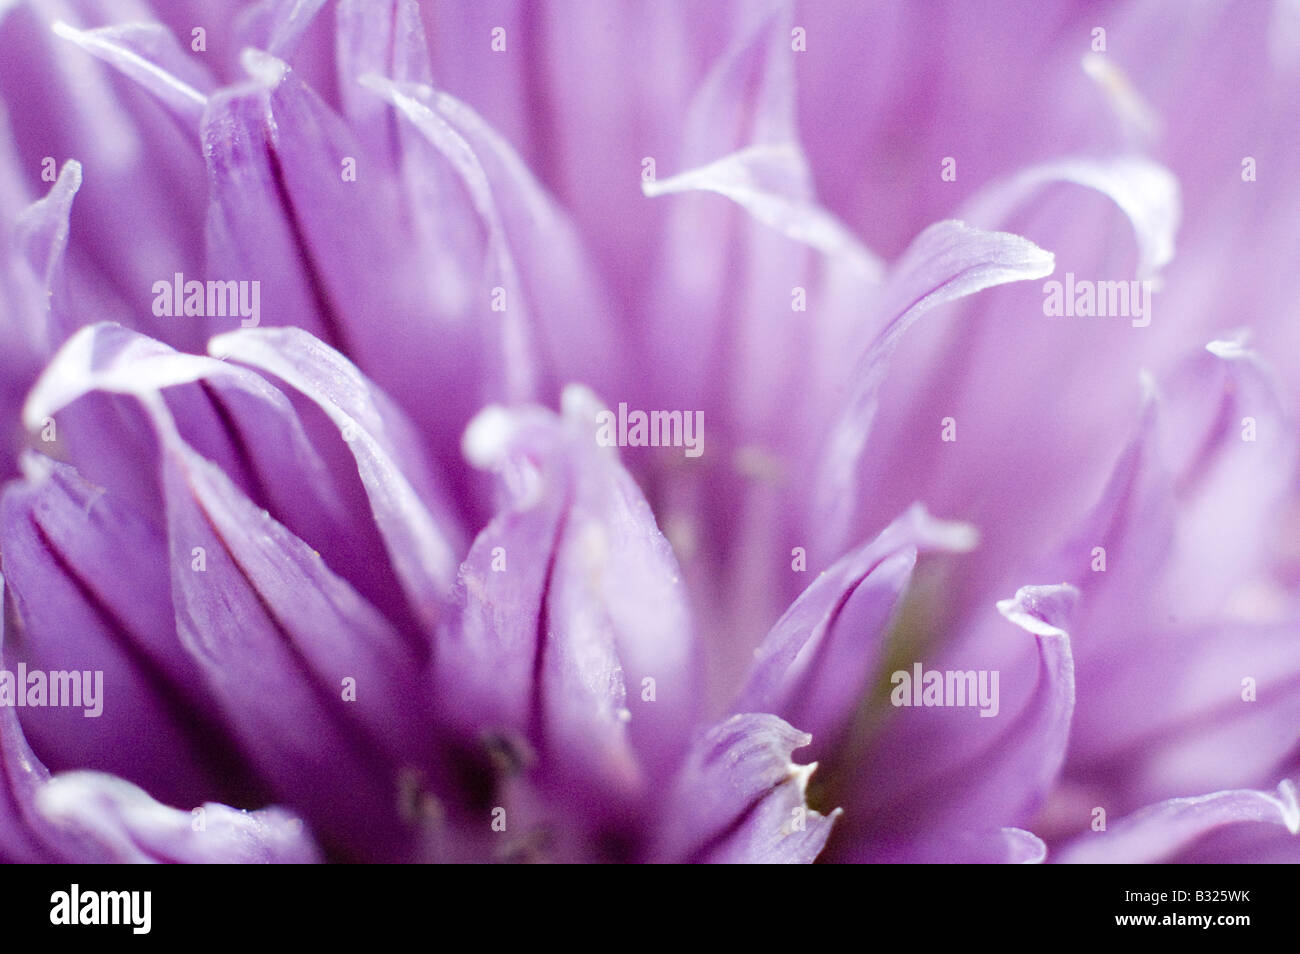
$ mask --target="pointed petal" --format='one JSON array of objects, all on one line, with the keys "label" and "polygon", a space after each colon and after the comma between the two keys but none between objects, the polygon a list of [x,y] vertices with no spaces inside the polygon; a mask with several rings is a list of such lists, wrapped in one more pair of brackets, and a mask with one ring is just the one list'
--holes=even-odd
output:
[{"label": "pointed petal", "polygon": [[1052,184],[1067,183],[1093,189],[1112,199],[1130,220],[1137,241],[1139,254],[1137,274],[1140,279],[1150,279],[1173,259],[1175,239],[1181,215],[1180,195],[1177,180],[1165,167],[1142,157],[1123,157],[1110,159],[1073,158],[1032,166],[980,192],[963,209],[961,218],[988,228],[1004,227],[1014,210],[1027,202],[1040,190]]},{"label": "pointed petal", "polygon": [[[613,652],[611,674],[630,691],[627,708],[613,707],[612,716],[627,725],[629,740],[640,756],[643,768],[650,776],[674,763],[698,710],[694,633],[679,565],[637,484],[612,455],[597,449],[594,434],[601,404],[585,386],[569,386],[562,395],[562,412],[574,458],[570,506],[556,553],[547,605],[554,660],[544,660],[544,675],[555,680],[549,701],[554,713],[576,714],[560,700],[568,697],[564,685],[575,679],[585,682],[592,674],[582,642],[592,649],[604,643]],[[581,748],[578,719],[565,745]]]},{"label": "pointed petal", "polygon": [[735,11],[726,48],[711,65],[687,107],[683,141],[683,162],[689,166],[701,165],[749,145],[782,143],[795,144],[797,137],[794,107],[795,70],[788,46],[795,6],[786,0],[747,5]]},{"label": "pointed petal", "polygon": [[811,863],[821,851],[841,810],[825,817],[805,806],[806,785],[816,766],[795,764],[791,758],[793,750],[806,746],[811,739],[772,714],[737,714],[712,727],[696,742],[670,792],[663,810],[663,829],[655,853],[658,860],[721,863]]},{"label": "pointed petal", "polygon": [[[48,777],[48,773],[28,747],[13,707],[0,707],[0,861],[9,864],[43,863],[60,860],[57,835],[44,829],[49,828],[31,820],[35,792]],[[55,837],[55,845],[49,844],[48,837]]]},{"label": "pointed petal", "polygon": [[448,700],[444,710],[461,718],[468,732],[484,724],[499,724],[521,729],[530,723],[532,685],[550,569],[565,506],[564,494],[554,486],[566,478],[558,469],[554,423],[539,409],[509,412],[497,407],[484,410],[472,421],[464,436],[465,457],[475,466],[497,470],[509,496],[501,510],[474,541],[459,573],[457,592],[462,618],[439,642],[435,663],[439,697]]},{"label": "pointed petal", "polygon": [[[708,68],[691,98],[682,127],[674,136],[682,143],[665,154],[676,159],[671,177],[664,152],[642,158],[642,194],[674,196],[669,202],[646,203],[634,216],[664,215],[655,281],[640,290],[628,281],[625,293],[642,315],[632,329],[673,384],[670,392],[652,380],[641,386],[649,406],[674,406],[668,400],[753,422],[759,431],[769,416],[762,408],[770,400],[787,409],[790,392],[803,391],[807,377],[822,377],[821,368],[802,376],[794,369],[797,386],[767,376],[764,358],[777,353],[797,362],[823,332],[828,318],[817,308],[808,316],[818,327],[817,337],[798,336],[789,355],[773,344],[789,333],[789,310],[776,308],[793,286],[817,288],[823,270],[840,269],[870,291],[884,272],[880,261],[818,203],[794,122],[794,62],[789,46],[793,4],[766,2],[742,5],[710,31],[725,43],[720,56],[705,58]],[[771,380],[777,393],[760,393],[757,412],[748,401],[729,407],[732,386],[748,399],[746,382]],[[727,388],[723,388],[712,354],[734,355]],[[692,9],[690,19],[695,30],[701,29],[700,13]],[[700,344],[689,349],[679,345],[686,337]],[[731,203],[720,202],[706,192],[724,195]],[[681,315],[691,315],[687,329]]]},{"label": "pointed petal", "polygon": [[976,230],[958,221],[943,221],[928,228],[917,237],[890,274],[883,293],[884,322],[862,360],[851,398],[833,427],[813,487],[814,526],[836,528],[829,533],[833,544],[851,524],[857,470],[874,420],[879,389],[887,371],[889,359],[906,329],[925,313],[942,304],[999,284],[1043,277],[1053,271],[1053,256],[1022,238],[1011,234]]},{"label": "pointed petal", "polygon": [[56,276],[62,262],[69,234],[69,219],[73,201],[82,184],[82,167],[76,160],[69,160],[64,165],[47,195],[27,208],[15,223],[14,236],[16,243],[26,255],[35,274],[41,278],[47,291],[52,291],[56,285]]},{"label": "pointed petal", "polygon": [[426,469],[416,434],[399,410],[341,354],[297,328],[242,330],[213,338],[208,352],[221,359],[231,358],[282,379],[317,404],[344,434],[357,465],[391,561],[419,617],[433,627],[455,579],[460,543],[450,504],[442,495]]},{"label": "pointed petal", "polygon": [[197,127],[207,103],[207,95],[217,86],[206,68],[183,50],[170,30],[157,23],[134,23],[87,30],[79,30],[59,20],[52,25],[55,34],[76,44],[83,49],[106,62],[155,95],[188,126]]},{"label": "pointed petal", "polygon": [[466,104],[440,91],[429,101],[434,111],[466,141],[484,172],[499,213],[502,238],[518,268],[517,281],[529,304],[527,316],[537,327],[538,345],[550,377],[546,385],[557,389],[574,379],[595,388],[624,381],[623,349],[612,333],[613,326],[607,317],[614,309],[599,273],[594,268],[574,226],[510,145]]},{"label": "pointed petal", "polygon": [[[1284,772],[1296,745],[1300,658],[1294,637],[1296,622],[1277,575],[1283,527],[1277,518],[1291,499],[1296,463],[1295,441],[1265,367],[1239,342],[1217,341],[1188,360],[1159,388],[1150,380],[1136,433],[1116,464],[1097,505],[1054,556],[1048,571],[1075,583],[1085,596],[1078,625],[1078,696],[1067,774],[1080,785],[1100,787],[1111,810],[1119,814],[1182,792],[1250,787]],[[1256,431],[1257,441],[1243,440],[1242,425],[1248,417]],[[1249,703],[1242,700],[1247,678],[1255,690]]]},{"label": "pointed petal", "polygon": [[[428,49],[419,8],[415,0],[341,0],[336,9],[337,62],[340,93],[345,112],[356,128],[369,131],[368,139],[396,138],[387,124],[396,121],[388,107],[360,84],[361,77],[372,73],[396,81],[431,85],[433,81]],[[392,164],[397,165],[397,154],[389,153]]]},{"label": "pointed petal", "polygon": [[[14,421],[24,393],[58,342],[71,331],[77,317],[66,311],[65,255],[72,202],[82,183],[81,165],[73,159],[65,163],[47,195],[28,205],[25,201],[11,222],[6,215],[0,223],[0,331],[8,342],[5,379],[0,385],[0,413],[5,421]],[[16,452],[25,443],[11,423],[5,426],[0,449]],[[7,122],[0,107],[0,136],[8,136]],[[17,189],[14,199],[26,200],[25,190]]]},{"label": "pointed petal", "polygon": [[960,552],[975,546],[974,528],[935,520],[918,503],[871,541],[843,558],[811,584],[773,628],[755,654],[757,660],[732,712],[770,712],[807,729],[823,752],[855,708],[876,668],[887,626],[910,579],[918,551],[937,550]]},{"label": "pointed petal", "polygon": [[[93,320],[118,320],[155,332],[184,345],[193,345],[191,322],[159,322],[151,311],[151,283],[178,270],[200,271],[204,191],[195,176],[203,167],[194,136],[196,121],[180,121],[159,103],[157,96],[52,28],[61,18],[78,38],[112,37],[115,31],[78,30],[88,21],[100,22],[115,15],[102,5],[17,3],[0,27],[6,52],[0,73],[17,153],[26,169],[35,170],[48,158],[76,157],[86,177],[76,200],[75,225],[68,238],[67,284],[78,303],[74,313],[60,314],[65,303],[57,293],[52,305],[60,326],[54,329],[54,346],[75,327]],[[151,64],[148,34],[161,30],[156,26],[121,28],[127,47]],[[141,4],[134,5],[137,16],[148,16]],[[130,46],[135,37],[143,44],[137,49]],[[79,307],[89,297],[94,307]]]},{"label": "pointed petal", "polygon": [[[1064,627],[1079,593],[1072,586],[1023,586],[1012,599],[999,601],[998,610],[1007,620],[1036,637],[1036,658],[1016,652],[987,676],[990,689],[995,675],[999,678],[989,717],[969,706],[894,706],[867,759],[859,767],[852,826],[844,831],[846,856],[860,860],[877,857],[899,860],[946,850],[944,840],[957,845],[997,825],[1023,825],[1030,820],[1057,777],[1064,759],[1075,695],[1070,639]],[[928,670],[975,670],[959,643],[935,664],[926,660]]]},{"label": "pointed petal", "polygon": [[[401,164],[395,176],[385,153],[390,136],[371,143],[336,115],[282,60],[249,49],[242,58],[252,80],[213,95],[204,123],[203,138],[212,196],[208,228],[211,273],[262,282],[261,323],[302,327],[346,355],[391,395],[430,436],[433,451],[454,447],[468,419],[487,402],[530,396],[534,373],[528,305],[500,235],[500,218],[482,203],[492,198],[485,174],[465,141],[422,103],[402,98],[416,114],[425,115],[437,134],[427,139],[423,121],[396,124]],[[384,333],[375,334],[374,303],[384,303]],[[219,318],[205,323],[211,332],[230,330],[231,321],[218,329]],[[425,383],[431,379],[450,383],[434,392]]]},{"label": "pointed petal", "polygon": [[[31,750],[20,726],[15,706],[0,706],[0,861],[7,863],[106,863],[114,860],[111,850],[94,838],[56,824],[37,809],[36,801],[39,793],[51,778],[49,772]],[[5,633],[8,617],[5,579],[0,576],[0,670],[6,670]]]},{"label": "pointed petal", "polygon": [[[49,773],[32,752],[19,724],[15,706],[0,706],[0,859],[6,863],[36,863],[57,860],[59,839],[33,810],[34,794],[49,777]],[[7,591],[4,578],[0,576],[0,669],[5,665],[5,631],[8,618]]]},{"label": "pointed petal", "polygon": [[[250,48],[242,59],[253,79],[212,95],[201,129],[211,196],[207,226],[209,272],[262,283],[259,322],[302,326],[346,351],[356,341],[345,317],[368,287],[345,288],[344,276],[355,276],[355,268],[343,268],[341,255],[361,236],[369,243],[381,270],[386,262],[383,233],[364,227],[375,216],[361,191],[341,179],[340,164],[344,156],[361,157],[364,152],[283,61]],[[234,321],[207,318],[210,333],[229,330]],[[324,221],[345,221],[357,223],[354,229],[337,229]]]},{"label": "pointed petal", "polygon": [[[221,473],[164,430],[167,453],[164,473],[172,557],[172,583],[180,639],[200,664],[236,733],[280,796],[301,809],[325,837],[342,837],[352,851],[377,858],[400,852],[403,835],[394,825],[396,767],[421,747],[422,698],[417,667],[397,633],[341,579],[331,573],[314,552],[246,500]],[[188,561],[195,546],[206,551],[206,572],[194,573]],[[335,796],[339,788],[350,792],[347,805]]]},{"label": "pointed petal", "polygon": [[272,55],[284,59],[289,59],[297,49],[303,35],[327,0],[272,0],[268,5],[271,12],[266,50]]},{"label": "pointed petal", "polygon": [[788,237],[829,255],[841,258],[870,280],[878,280],[884,273],[884,264],[841,223],[816,203],[812,196],[811,176],[801,153],[791,144],[752,146],[703,166],[685,171],[666,179],[641,183],[644,193],[649,197],[696,191],[714,192],[733,201],[760,222]]},{"label": "pointed petal", "polygon": [[[511,495],[510,504],[477,539],[462,570],[465,604],[464,625],[440,650],[441,680],[454,686],[471,686],[494,701],[489,708],[518,728],[529,727],[547,757],[566,769],[603,777],[617,790],[635,791],[642,782],[634,750],[647,770],[670,763],[693,721],[696,704],[692,636],[679,569],[639,490],[612,454],[596,446],[595,398],[583,388],[566,389],[563,419],[535,410],[508,412],[500,408],[486,410],[466,431],[466,454],[477,465],[502,471]],[[505,678],[504,666],[519,679]]]},{"label": "pointed petal", "polygon": [[[1099,501],[1055,557],[1061,571],[1087,592],[1089,613],[1102,618],[1131,614],[1167,622],[1166,606],[1175,607],[1179,621],[1220,620],[1241,586],[1272,573],[1268,543],[1279,506],[1285,506],[1296,471],[1297,449],[1292,427],[1268,367],[1238,340],[1217,340],[1181,362],[1161,386],[1145,377],[1143,404],[1133,438],[1114,467]],[[1105,548],[1107,566],[1125,566],[1125,573],[1089,571],[1094,546]],[[1211,549],[1222,557],[1216,565],[1207,565],[1201,556]],[[1100,647],[1109,637],[1101,632],[1093,640]],[[1156,612],[1138,608],[1158,604]]]},{"label": "pointed petal", "polygon": [[[32,389],[23,414],[29,433],[41,430],[44,421],[58,416],[60,443],[52,450],[76,461],[83,476],[128,499],[149,500],[158,479],[147,465],[156,452],[151,445],[119,451],[114,443],[123,439],[120,406],[82,405],[78,399],[90,394],[144,397],[163,391],[187,441],[236,480],[242,490],[325,556],[328,562],[396,621],[406,623],[406,599],[392,577],[380,536],[365,505],[365,489],[352,467],[355,463],[336,425],[323,416],[309,437],[303,420],[283,393],[250,369],[208,357],[178,353],[156,341],[105,323],[85,329],[69,340]],[[423,639],[412,641],[416,648],[424,647]],[[333,454],[329,465],[320,454]],[[114,472],[125,465],[127,474]]]}]

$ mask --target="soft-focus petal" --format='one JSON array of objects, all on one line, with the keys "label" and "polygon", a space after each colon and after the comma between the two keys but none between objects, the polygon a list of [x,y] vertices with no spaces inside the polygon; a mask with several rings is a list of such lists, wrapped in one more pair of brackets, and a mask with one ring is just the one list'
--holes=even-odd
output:
[{"label": "soft-focus petal", "polygon": [[315,863],[321,857],[301,821],[282,809],[270,808],[252,812],[240,811],[218,803],[207,803],[191,812],[162,806],[139,788],[110,775],[87,772],[77,772],[54,776],[35,793],[35,808],[53,824],[71,830],[105,847],[115,863],[208,863],[233,864],[264,863]]},{"label": "soft-focus petal", "polygon": [[60,21],[54,24],[54,33],[102,59],[153,93],[189,125],[196,128],[207,104],[207,96],[215,85],[211,76],[202,65],[183,51],[172,33],[158,23],[131,24],[82,31]]},{"label": "soft-focus petal", "polygon": [[1005,233],[983,232],[956,221],[943,221],[923,231],[890,273],[879,312],[882,317],[875,337],[862,359],[849,401],[831,431],[824,459],[813,486],[813,513],[818,527],[833,541],[841,539],[852,518],[857,495],[855,478],[876,411],[879,388],[887,371],[889,359],[904,332],[922,315],[940,305],[995,285],[1042,277],[1053,270],[1053,256],[1024,239]]},{"label": "soft-focus petal", "polygon": [[1016,206],[1027,203],[1036,191],[1053,184],[1068,183],[1094,189],[1113,200],[1132,223],[1138,247],[1137,277],[1151,279],[1174,257],[1174,241],[1180,219],[1180,199],[1177,179],[1165,168],[1142,157],[1124,157],[1112,160],[1066,159],[1030,167],[976,195],[964,208],[962,217],[983,227],[1004,226]]},{"label": "soft-focus petal", "polygon": [[1255,790],[1229,790],[1196,797],[1171,799],[1142,809],[1130,816],[1111,821],[1104,831],[1090,831],[1080,835],[1052,858],[1056,863],[1173,863],[1199,839],[1224,826],[1244,824],[1267,824],[1279,826],[1283,837],[1300,835],[1300,813],[1294,781],[1283,780],[1275,793]]}]

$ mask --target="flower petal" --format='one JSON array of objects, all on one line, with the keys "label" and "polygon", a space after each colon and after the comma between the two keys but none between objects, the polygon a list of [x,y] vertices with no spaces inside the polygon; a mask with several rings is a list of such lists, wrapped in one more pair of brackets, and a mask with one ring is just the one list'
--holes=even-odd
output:
[{"label": "flower petal", "polygon": [[[7,863],[36,863],[60,860],[60,849],[64,850],[72,857],[77,857],[80,848],[90,849],[80,860],[99,859],[93,848],[57,830],[35,811],[33,805],[36,792],[49,779],[49,772],[31,751],[18,720],[16,707],[0,705],[0,859]],[[5,632],[8,618],[5,580],[0,576],[0,669],[5,665]]]},{"label": "flower petal", "polygon": [[736,714],[707,730],[693,747],[666,800],[656,859],[717,863],[811,863],[820,853],[841,810],[824,816],[806,807],[805,794],[808,781],[817,765],[796,765],[791,759],[792,752],[812,740],[777,717],[765,714]]},{"label": "flower petal", "polygon": [[904,332],[924,313],[942,304],[999,284],[1043,277],[1053,270],[1053,256],[1023,238],[1005,233],[979,231],[955,220],[933,224],[919,235],[893,269],[885,286],[880,314],[884,320],[861,362],[850,400],[832,429],[813,486],[813,526],[830,528],[828,547],[835,553],[843,550],[840,539],[852,524],[852,512],[859,495],[855,488],[856,473],[875,417],[878,393],[892,354]]},{"label": "flower petal", "polygon": [[[379,857],[400,853],[404,837],[393,825],[397,767],[422,749],[421,725],[426,707],[417,665],[398,634],[342,580],[333,574],[312,550],[244,498],[221,473],[165,431],[165,479],[172,558],[172,581],[179,637],[201,666],[242,742],[281,798],[301,808],[326,837],[344,835],[352,850]],[[205,573],[194,573],[187,560],[196,546],[207,553]],[[341,787],[350,792],[349,804],[341,804],[334,794]]]},{"label": "flower petal", "polygon": [[[0,329],[9,343],[6,354],[6,373],[0,385],[0,413],[6,421],[0,446],[16,453],[27,443],[14,424],[25,392],[61,338],[70,332],[77,318],[66,309],[65,258],[72,201],[81,185],[81,165],[74,160],[66,162],[47,195],[33,203],[26,203],[25,189],[14,190],[22,206],[10,222],[8,215],[0,219]],[[0,137],[8,134],[4,114],[0,108]]]},{"label": "flower petal", "polygon": [[267,51],[274,56],[287,59],[293,55],[304,33],[327,0],[270,0],[262,5],[271,12],[267,32]]},{"label": "flower petal", "polygon": [[[1096,800],[1119,814],[1183,792],[1252,787],[1285,772],[1300,737],[1294,728],[1300,713],[1300,652],[1294,638],[1296,619],[1278,572],[1282,528],[1277,517],[1289,507],[1296,467],[1295,442],[1266,368],[1238,342],[1218,341],[1181,364],[1161,389],[1150,380],[1135,435],[1116,464],[1097,505],[1053,557],[1047,571],[1075,582],[1086,597],[1076,626],[1079,702],[1073,725],[1068,776],[1080,785],[1101,790]],[[1257,441],[1243,440],[1246,419]]]},{"label": "flower petal", "polygon": [[81,31],[59,20],[53,24],[54,33],[106,62],[154,94],[188,126],[197,127],[207,103],[207,97],[216,85],[206,68],[182,49],[171,31],[157,23],[134,23]]},{"label": "flower petal", "polygon": [[518,267],[516,280],[529,305],[526,317],[537,327],[538,346],[547,376],[541,394],[577,379],[596,389],[626,380],[623,344],[615,338],[609,317],[616,310],[573,225],[507,142],[466,104],[441,91],[431,99],[431,107],[469,145],[491,187],[491,198],[499,213],[502,240]]},{"label": "flower petal", "polygon": [[54,776],[35,793],[35,809],[52,823],[105,847],[115,863],[213,863],[226,864],[281,863],[299,864],[320,862],[321,856],[301,820],[280,808],[269,808],[251,812],[242,811],[217,803],[207,803],[191,812],[171,808],[154,801],[145,791],[114,776],[91,772],[75,772]]},{"label": "flower petal", "polygon": [[[67,342],[33,388],[23,411],[29,433],[42,432],[42,448],[52,455],[74,461],[85,478],[147,511],[156,499],[157,471],[149,466],[156,456],[148,423],[129,402],[106,399],[104,395],[142,396],[164,391],[188,442],[224,469],[250,497],[273,513],[277,520],[326,556],[328,562],[396,620],[403,621],[407,601],[389,571],[382,541],[365,505],[365,492],[337,427],[325,418],[309,437],[303,420],[284,394],[251,370],[207,357],[177,353],[159,342],[104,323],[81,331]],[[55,423],[59,441],[45,444],[47,423]],[[328,465],[321,453],[334,455]],[[93,394],[92,402],[77,399]]]},{"label": "flower petal", "polygon": [[[179,122],[154,93],[66,38],[104,46],[98,51],[132,60],[139,79],[151,75],[167,96],[176,93],[175,79],[194,88],[203,87],[201,57],[188,57],[156,24],[81,30],[115,15],[108,5],[79,3],[19,3],[0,22],[0,45],[5,49],[0,78],[16,151],[27,179],[49,162],[75,156],[85,173],[67,249],[68,289],[93,299],[93,307],[62,316],[55,345],[75,327],[97,319],[127,322],[186,346],[196,344],[192,323],[159,322],[151,312],[149,290],[153,282],[177,271],[197,272],[201,269],[203,212],[206,202],[193,122]],[[67,24],[61,37],[52,28],[58,20]],[[136,16],[146,15],[141,4],[135,5]],[[55,315],[64,303],[56,295]]]},{"label": "flower petal", "polygon": [[62,280],[63,262],[69,234],[69,221],[73,200],[82,185],[82,167],[74,159],[65,163],[49,193],[26,209],[15,224],[15,242],[24,254],[47,295],[44,312],[48,323],[38,341],[47,350],[55,341],[72,332],[65,309],[54,310],[51,300],[56,292],[63,295]]},{"label": "flower petal", "polygon": [[[173,354],[158,344],[107,325],[81,332],[61,351],[33,392],[27,411],[37,420],[96,388],[119,390],[138,399],[158,440],[173,600],[181,642],[196,661],[241,744],[278,798],[301,810],[331,849],[365,857],[399,857],[412,847],[395,810],[398,766],[423,757],[429,721],[420,663],[409,642],[305,543],[249,500],[220,468],[197,453],[182,437],[160,389],[202,374],[218,374],[256,390],[253,373],[210,358]],[[353,801],[345,806],[333,795],[340,785],[350,790]]]},{"label": "flower petal", "polygon": [[968,526],[933,520],[918,503],[870,542],[851,552],[813,582],[778,621],[756,652],[756,662],[732,712],[770,712],[809,731],[821,753],[844,725],[874,673],[887,626],[908,583],[919,550],[966,551],[975,545],[975,531]]},{"label": "flower petal", "polygon": [[[96,673],[102,681],[94,706],[24,708],[23,730],[45,764],[58,771],[79,767],[118,774],[173,804],[191,803],[206,797],[242,800],[261,793],[225,737],[226,729],[202,683],[201,673],[176,640],[164,539],[156,526],[127,507],[119,497],[87,482],[73,468],[29,452],[23,463],[29,479],[8,484],[0,501],[0,538],[3,542],[3,564],[21,637],[8,654],[12,663],[24,662],[29,671]],[[124,565],[123,552],[133,555]]]},{"label": "flower petal", "polygon": [[863,275],[874,280],[884,274],[883,263],[872,253],[841,223],[816,203],[812,196],[811,177],[802,153],[793,144],[754,145],[703,166],[685,171],[666,179],[642,183],[643,192],[650,197],[695,191],[713,192],[732,200],[759,221],[791,239],[805,244],[826,254],[842,258]]},{"label": "flower petal", "polygon": [[[390,110],[360,83],[362,77],[373,73],[400,82],[433,84],[427,44],[416,0],[341,0],[336,9],[337,63],[340,93],[345,113],[366,140],[397,142],[390,124],[396,121]],[[394,147],[388,158],[396,168],[399,158]]]},{"label": "flower petal", "polygon": [[[298,325],[345,350],[359,341],[346,319],[364,287],[347,288],[343,276],[353,276],[353,269],[339,267],[360,235],[372,243],[371,252],[383,252],[384,235],[363,228],[337,229],[325,222],[369,222],[374,214],[361,191],[342,180],[340,164],[345,156],[362,157],[363,151],[282,60],[251,49],[244,53],[244,65],[253,77],[249,82],[214,93],[200,129],[211,195],[207,228],[209,271],[222,277],[260,282],[266,293],[261,299],[259,322]],[[204,322],[211,334],[230,329],[231,321],[220,328],[210,317]],[[378,253],[380,269],[389,258]]]},{"label": "flower petal", "polygon": [[[80,772],[52,777],[28,746],[13,706],[0,706],[0,857],[8,862],[125,863],[140,861],[224,862],[271,861],[304,862],[318,860],[318,853],[299,820],[278,808],[245,813],[214,802],[203,805],[201,828],[195,814],[167,808],[154,801],[141,789],[113,776],[92,772]],[[5,613],[0,606],[0,668],[5,668],[3,651]],[[4,600],[5,580],[0,576],[0,603]]]},{"label": "flower petal", "polygon": [[1253,790],[1228,790],[1191,798],[1175,798],[1150,806],[1110,824],[1104,831],[1084,833],[1071,842],[1051,860],[1063,863],[1173,863],[1197,841],[1219,828],[1246,823],[1264,823],[1280,826],[1293,837],[1300,834],[1300,807],[1297,803],[1296,786],[1292,780],[1283,780],[1275,793]]},{"label": "flower petal", "polygon": [[[511,494],[510,505],[479,535],[462,570],[465,604],[464,626],[440,647],[441,681],[451,693],[466,685],[495,700],[491,708],[516,728],[529,730],[544,756],[563,770],[607,778],[612,792],[638,793],[645,780],[640,773],[671,765],[692,723],[699,699],[694,680],[694,644],[678,566],[639,490],[611,453],[596,446],[596,400],[585,388],[566,388],[562,419],[537,410],[487,409],[465,435],[467,454],[476,465],[501,470]],[[628,700],[628,683],[639,699]]]},{"label": "flower petal", "polygon": [[285,381],[316,403],[343,432],[356,462],[387,551],[419,617],[432,628],[454,582],[461,543],[449,502],[443,498],[425,467],[414,430],[388,398],[340,354],[296,327],[279,329],[247,329],[218,336],[209,343],[209,353],[223,360],[232,358]]},{"label": "flower petal", "polygon": [[[1023,586],[1013,599],[999,601],[998,610],[1007,620],[1036,637],[1036,658],[1020,653],[1005,654],[1005,662],[990,660],[989,686],[995,672],[999,681],[989,719],[967,706],[895,706],[863,764],[855,767],[857,779],[853,793],[841,797],[857,809],[849,815],[837,856],[861,861],[877,858],[899,861],[943,849],[944,840],[958,846],[997,826],[1026,825],[1056,779],[1065,755],[1075,696],[1070,640],[1064,627],[1079,593],[1072,586]],[[971,670],[960,641],[935,663],[926,662],[931,671]],[[987,623],[973,632],[972,646],[979,649],[1007,628]]]},{"label": "flower petal", "polygon": [[964,206],[961,217],[984,227],[1004,227],[1015,208],[1026,203],[1038,191],[1052,184],[1069,183],[1093,189],[1111,198],[1130,220],[1137,240],[1139,253],[1137,275],[1141,279],[1150,279],[1173,259],[1175,238],[1181,216],[1178,182],[1168,169],[1143,157],[1121,157],[1112,159],[1070,158],[1032,166],[980,192]]},{"label": "flower petal", "polygon": [[532,334],[530,330],[516,262],[512,254],[486,172],[470,144],[433,109],[429,102],[433,90],[416,84],[398,83],[373,75],[362,79],[362,83],[394,106],[458,174],[486,229],[488,238],[489,286],[504,288],[507,306],[499,310],[501,349],[501,388],[504,396],[512,401],[527,400],[535,391]]}]

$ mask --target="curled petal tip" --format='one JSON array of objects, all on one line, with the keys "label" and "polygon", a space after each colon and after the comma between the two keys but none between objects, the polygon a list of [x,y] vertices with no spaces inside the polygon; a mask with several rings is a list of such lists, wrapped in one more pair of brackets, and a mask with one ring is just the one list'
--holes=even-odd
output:
[{"label": "curled petal tip", "polygon": [[1056,585],[1032,585],[1021,587],[1013,598],[998,601],[997,608],[1007,619],[1034,635],[1041,636],[1066,636],[1065,623],[1080,595],[1077,588],[1067,583]]},{"label": "curled petal tip", "polygon": [[1024,864],[1040,864],[1045,861],[1047,854],[1046,844],[1037,836],[1030,832],[1019,828],[1009,827],[1001,830],[1007,847],[1009,861],[1013,863]]}]

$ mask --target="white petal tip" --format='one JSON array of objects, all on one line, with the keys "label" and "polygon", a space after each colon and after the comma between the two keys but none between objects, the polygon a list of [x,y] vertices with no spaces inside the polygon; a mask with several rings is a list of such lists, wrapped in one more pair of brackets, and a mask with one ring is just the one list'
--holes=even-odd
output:
[{"label": "white petal tip", "polygon": [[1252,354],[1248,347],[1248,336],[1244,332],[1227,339],[1216,339],[1206,344],[1206,350],[1217,357],[1226,360],[1234,360],[1248,357]]},{"label": "white petal tip", "polygon": [[248,46],[240,54],[240,64],[252,79],[270,88],[277,86],[289,72],[289,65],[273,55]]},{"label": "white petal tip", "polygon": [[1063,583],[1059,585],[1034,585],[1021,587],[1013,598],[1000,600],[996,604],[1000,613],[1009,620],[1033,635],[1063,637],[1068,635],[1064,627],[1066,618],[1079,596],[1079,591],[1071,585]]},{"label": "white petal tip", "polygon": [[482,469],[493,469],[502,462],[514,431],[514,423],[511,415],[505,408],[498,405],[490,405],[477,414],[467,427],[462,442],[462,453],[471,464]]},{"label": "white petal tip", "polygon": [[915,536],[918,544],[923,548],[958,553],[970,552],[979,545],[980,535],[978,528],[967,522],[946,520],[933,516],[920,502],[912,505],[909,516],[915,528]]}]

